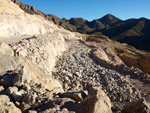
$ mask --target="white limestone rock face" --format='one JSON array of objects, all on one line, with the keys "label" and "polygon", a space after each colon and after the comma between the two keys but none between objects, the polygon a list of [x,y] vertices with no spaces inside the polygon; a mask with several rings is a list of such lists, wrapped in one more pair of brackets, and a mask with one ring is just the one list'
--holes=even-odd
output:
[{"label": "white limestone rock face", "polygon": [[4,13],[17,14],[25,12],[22,10],[16,5],[12,2],[10,1],[12,0],[0,0],[0,13]]},{"label": "white limestone rock face", "polygon": [[1,8],[0,9],[0,37],[14,37],[24,35],[28,35],[43,34],[48,32],[50,33],[54,31],[57,27],[51,22],[46,20],[42,17],[38,15],[31,15],[26,13],[20,9],[17,5],[13,3],[9,0],[1,0],[0,3]]}]

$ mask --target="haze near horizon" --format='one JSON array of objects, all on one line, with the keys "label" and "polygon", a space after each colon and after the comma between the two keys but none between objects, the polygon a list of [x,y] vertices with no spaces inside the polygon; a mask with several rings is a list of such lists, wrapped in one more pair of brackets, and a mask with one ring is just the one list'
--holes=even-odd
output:
[{"label": "haze near horizon", "polygon": [[94,19],[98,19],[107,14],[111,14],[123,20],[125,20],[131,18],[139,18],[144,17],[150,19],[149,10],[150,12],[150,6],[149,8],[150,1],[148,0],[99,0],[101,1],[95,0],[78,0],[74,1],[70,0],[62,0],[64,1],[58,0],[37,0],[39,1],[33,0],[18,0],[24,3],[29,5],[34,6],[39,10],[47,14],[52,14],[58,16],[59,18],[63,18],[64,17],[68,19],[73,18],[78,18],[80,17],[90,21]]}]

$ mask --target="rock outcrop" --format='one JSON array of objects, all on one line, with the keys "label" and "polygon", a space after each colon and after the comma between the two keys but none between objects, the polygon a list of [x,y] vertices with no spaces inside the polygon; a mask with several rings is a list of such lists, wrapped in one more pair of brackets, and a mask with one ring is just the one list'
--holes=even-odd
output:
[{"label": "rock outcrop", "polygon": [[134,52],[127,52],[124,50],[123,52],[119,53],[118,53],[120,58],[128,65],[131,66],[133,66],[140,69],[145,72],[150,73],[150,64],[149,66],[150,60],[150,53],[144,53],[140,52],[135,54]]},{"label": "rock outcrop", "polygon": [[10,100],[8,96],[6,95],[0,95],[0,112],[3,113],[7,113],[5,112],[12,113],[22,113],[21,110],[14,105],[12,101],[11,103]]},{"label": "rock outcrop", "polygon": [[124,106],[123,110],[121,111],[124,113],[149,113],[150,111],[150,103],[146,102],[147,101],[141,99],[130,103],[126,103]]},{"label": "rock outcrop", "polygon": [[108,66],[110,65],[110,66],[114,65],[118,65],[123,64],[122,60],[119,58],[112,48],[98,48],[97,50],[93,52],[93,58],[97,60],[100,64]]},{"label": "rock outcrop", "polygon": [[[111,108],[111,104],[110,100],[107,96],[101,89],[99,86],[99,88],[97,87],[92,87],[94,88],[90,88],[88,92],[90,94],[86,96],[81,102],[81,103],[70,102],[70,104],[66,102],[62,107],[62,108],[66,108],[70,111],[75,111],[77,113],[112,113]],[[70,98],[74,97],[75,93],[72,93],[72,97],[70,93],[70,96],[65,94],[64,95],[60,95],[60,97],[65,97],[65,96],[69,98]]]},{"label": "rock outcrop", "polygon": [[12,48],[3,42],[1,43],[0,44],[0,54],[7,55],[14,56],[14,52],[13,52]]},{"label": "rock outcrop", "polygon": [[91,93],[91,95],[85,98],[81,104],[83,112],[80,113],[112,113],[111,108],[111,104],[110,100],[105,93],[105,91],[104,93],[101,89],[97,88],[92,88],[94,89],[90,89],[89,93]]},{"label": "rock outcrop", "polygon": [[1,15],[0,22],[1,26],[0,27],[0,37],[14,37],[24,35],[28,35],[43,34],[49,32],[49,33],[53,32],[56,28],[56,26],[51,23],[54,23],[47,20],[44,20],[44,18],[38,15],[31,15],[27,13],[26,13],[22,10],[15,4],[9,0],[1,0],[0,3],[1,7],[0,12],[0,17]]}]

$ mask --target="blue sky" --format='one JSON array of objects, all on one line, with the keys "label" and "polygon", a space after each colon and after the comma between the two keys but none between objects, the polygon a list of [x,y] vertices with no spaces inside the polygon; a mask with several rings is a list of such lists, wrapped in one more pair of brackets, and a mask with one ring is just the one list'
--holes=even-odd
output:
[{"label": "blue sky", "polygon": [[61,18],[65,17],[65,18],[69,19],[72,17],[77,17],[75,18],[81,17],[90,21],[94,19],[98,19],[107,14],[111,14],[121,19],[125,20],[131,18],[136,18],[145,17],[149,19],[150,19],[150,0],[18,0],[26,4],[34,6],[39,10],[40,10],[47,14],[53,14]]}]

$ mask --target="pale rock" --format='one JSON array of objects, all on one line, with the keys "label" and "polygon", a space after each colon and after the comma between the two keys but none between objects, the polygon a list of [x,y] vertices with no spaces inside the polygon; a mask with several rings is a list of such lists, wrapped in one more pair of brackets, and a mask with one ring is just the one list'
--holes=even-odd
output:
[{"label": "pale rock", "polygon": [[126,103],[124,106],[122,111],[126,113],[150,113],[150,103],[149,103],[144,100],[140,99],[141,100],[133,101],[135,102]]},{"label": "pale rock", "polygon": [[72,40],[76,40],[77,38],[75,34],[75,33],[69,31],[64,29],[59,29],[61,28],[57,29],[57,33],[58,32],[62,34],[64,39],[67,41]]},{"label": "pale rock", "polygon": [[122,61],[117,55],[112,48],[109,47],[105,48],[99,47],[101,48],[99,48],[95,51],[94,51],[92,55],[94,59],[95,59],[101,64],[105,66],[109,66],[110,65],[114,66],[115,65],[119,65],[123,63]]},{"label": "pale rock", "polygon": [[36,98],[37,96],[34,92],[34,94],[25,93],[27,94],[24,94],[24,96],[22,100],[22,102],[27,103],[30,105],[34,104],[36,102]]},{"label": "pale rock", "polygon": [[27,50],[25,49],[21,49],[17,51],[17,55],[19,56],[26,57],[27,55]]},{"label": "pale rock", "polygon": [[61,84],[60,84],[58,80],[54,79],[49,73],[36,65],[31,63],[25,62],[28,63],[27,67],[28,67],[30,71],[30,75],[32,82],[30,84],[34,83],[37,84],[41,84],[42,86],[41,90],[42,89],[48,89],[48,90],[53,92],[54,93],[64,92],[64,91]]},{"label": "pale rock", "polygon": [[4,87],[2,86],[0,86],[0,93],[1,95],[4,91]]},{"label": "pale rock", "polygon": [[62,106],[62,108],[66,108],[70,111],[75,111],[77,113],[112,113],[111,108],[111,102],[110,100],[104,92],[104,91],[101,90],[101,88],[96,87],[98,88],[93,88],[89,89],[89,94],[88,96],[84,98],[84,100],[79,103],[74,103],[73,101],[67,104],[67,103]]},{"label": "pale rock", "polygon": [[66,89],[68,89],[68,84],[66,82],[64,85],[65,90]]},{"label": "pale rock", "polygon": [[20,109],[18,108],[11,102],[10,101],[9,97],[6,95],[0,95],[0,112],[3,113],[8,113],[6,112],[11,113],[22,113]]},{"label": "pale rock", "polygon": [[0,54],[12,56],[14,56],[14,53],[10,46],[6,44],[3,42],[1,43],[0,44]]},{"label": "pale rock", "polygon": [[24,112],[31,107],[28,103],[22,102],[20,105],[20,109]]},{"label": "pale rock", "polygon": [[88,91],[80,91],[78,92],[71,92],[60,94],[62,93],[57,94],[62,98],[66,98],[64,97],[70,98],[76,101],[82,101],[87,95],[86,96],[87,92]]},{"label": "pale rock", "polygon": [[22,111],[18,108],[11,102],[3,103],[4,102],[0,103],[0,112],[3,113],[22,113]]},{"label": "pale rock", "polygon": [[33,110],[29,110],[28,113],[37,113],[37,111]]},{"label": "pale rock", "polygon": [[6,89],[5,93],[8,94],[12,94],[18,92],[18,88],[14,86],[12,87],[8,87],[10,88]]},{"label": "pale rock", "polygon": [[0,31],[0,37],[13,37],[25,35],[30,35],[41,34],[54,32],[54,30],[58,27],[52,23],[54,22],[51,22],[38,15],[31,15],[27,13],[26,13],[20,9],[17,5],[13,3],[9,0],[1,0],[0,5],[1,5],[0,12]]},{"label": "pale rock", "polygon": [[6,95],[0,95],[0,102],[2,102],[6,103],[10,102],[10,100],[8,96]]},{"label": "pale rock", "polygon": [[78,77],[82,77],[82,75],[78,72],[77,72],[74,74]]},{"label": "pale rock", "polygon": [[4,55],[0,54],[0,59],[3,59],[1,60],[0,61],[0,74],[4,73],[9,70],[15,70],[20,64],[20,59],[17,57]]},{"label": "pale rock", "polygon": [[13,81],[13,85],[20,86],[24,85],[26,83],[30,83],[31,77],[30,79],[30,74],[29,70],[26,66],[22,66],[21,68],[16,69],[16,73],[17,73],[14,78]]},{"label": "pale rock", "polygon": [[[25,12],[19,8],[19,7],[9,0],[1,0],[0,3],[1,7],[0,8],[0,13],[4,13],[17,14]],[[8,9],[8,7],[9,7],[9,8]]]},{"label": "pale rock", "polygon": [[91,88],[89,91],[89,92],[91,95],[90,97],[90,95],[85,98],[82,102],[81,105],[83,105],[83,113],[112,113],[111,108],[111,102],[110,100],[104,92],[104,91],[101,90],[101,88]]},{"label": "pale rock", "polygon": [[21,90],[18,91],[20,92],[13,92],[12,95],[16,102],[17,101],[21,101],[21,100],[23,97],[25,93],[25,91],[21,89]]},{"label": "pale rock", "polygon": [[24,89],[27,91],[29,91],[31,88],[29,84],[24,84],[23,86],[23,90]]}]

